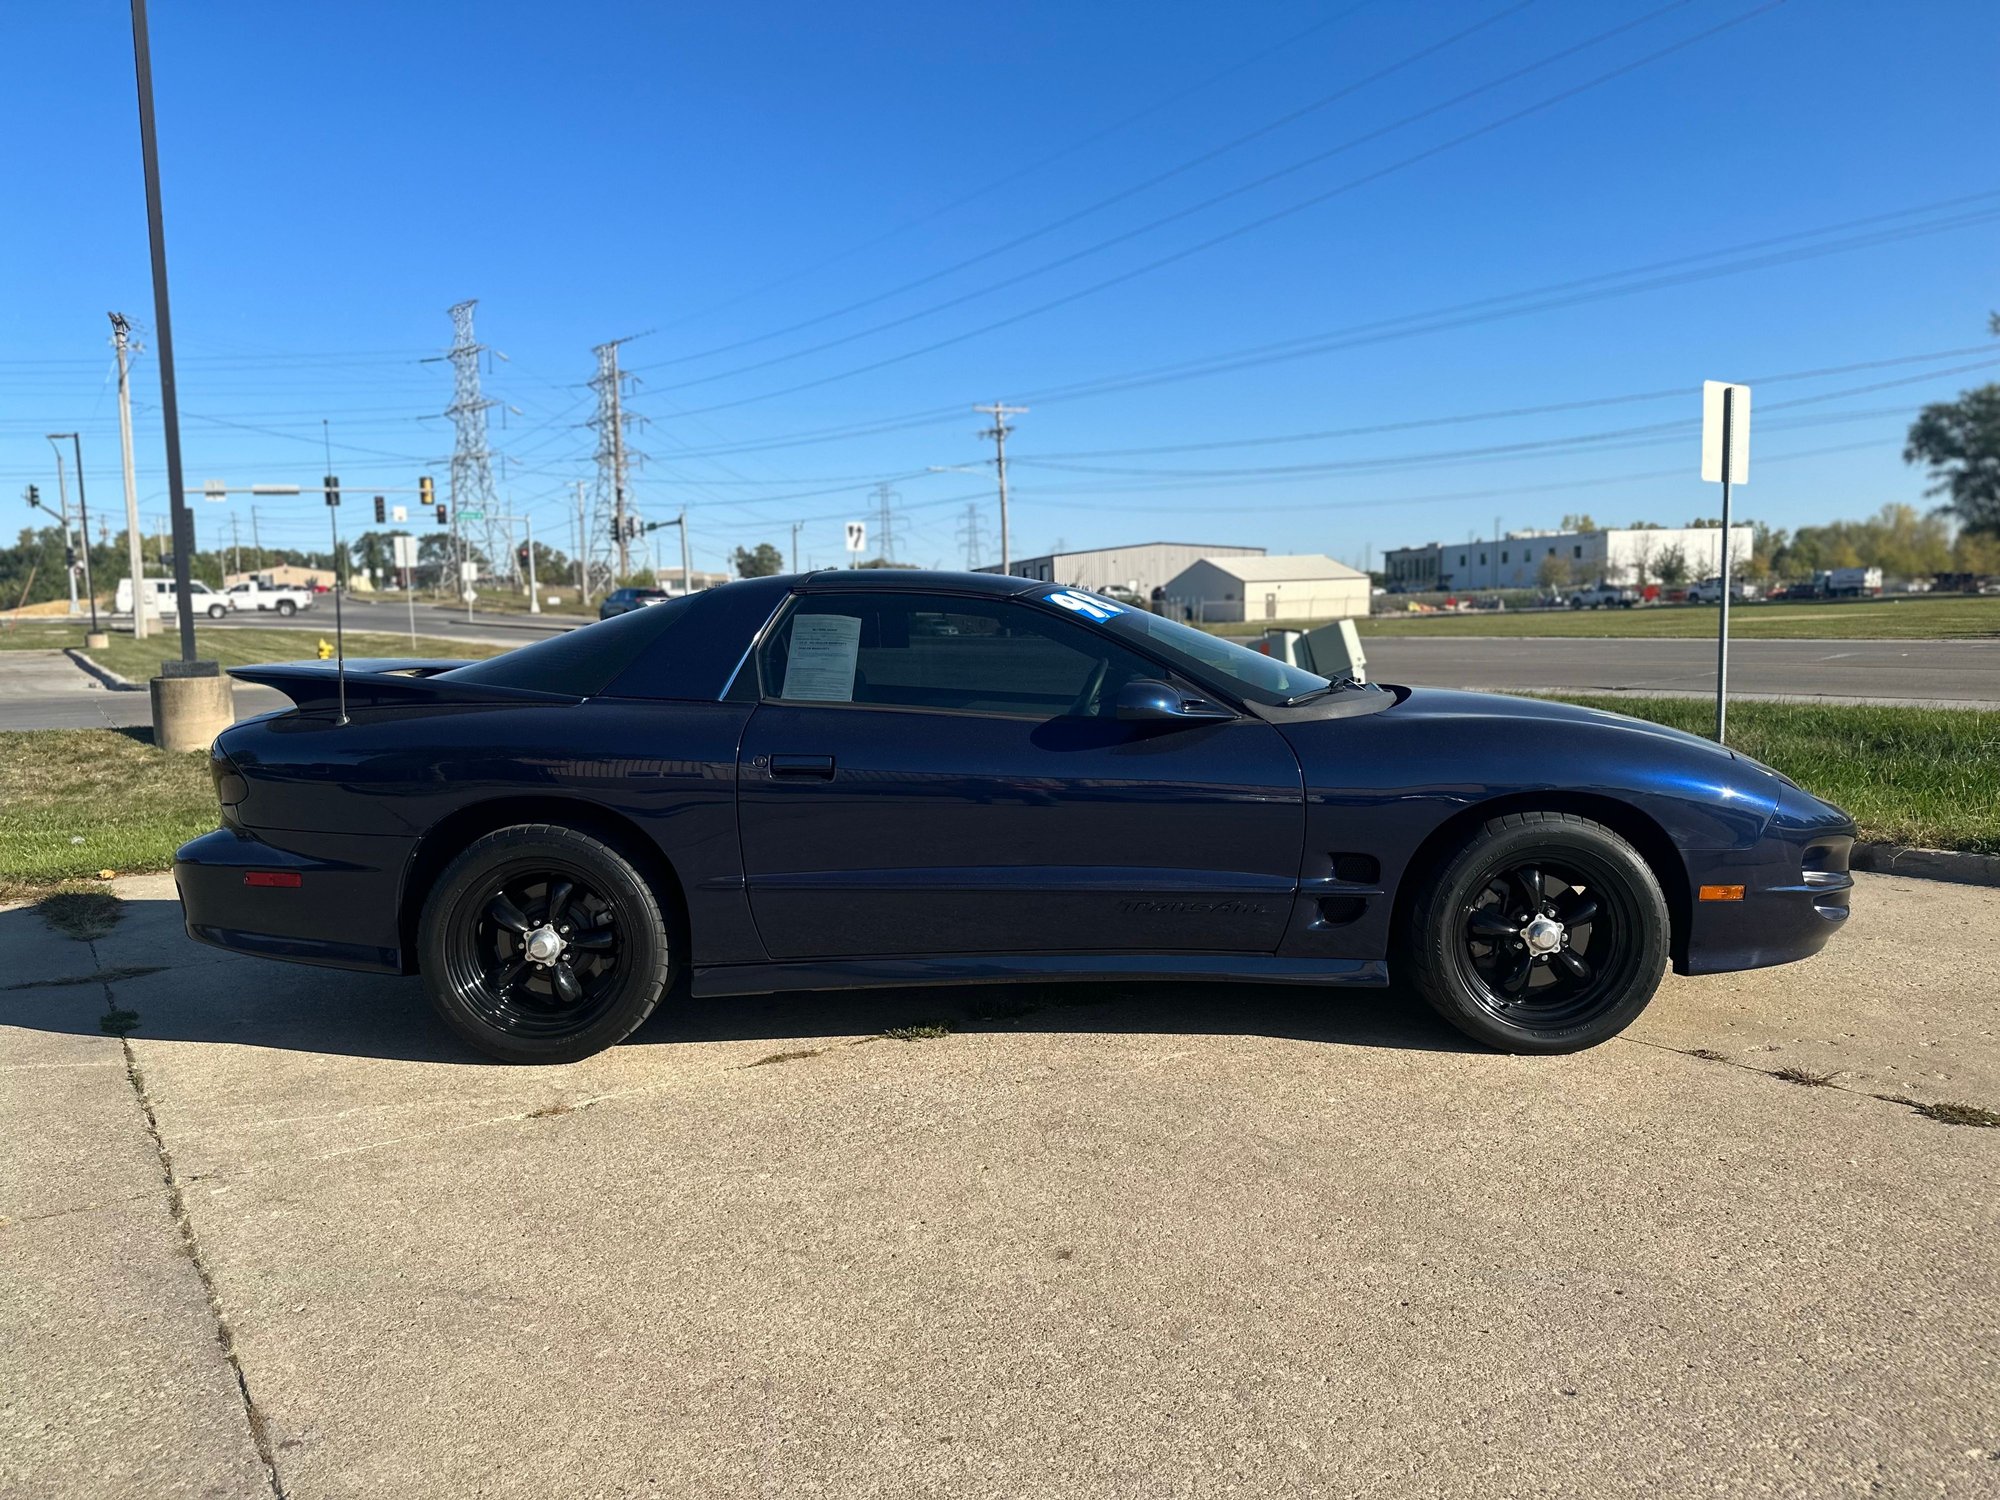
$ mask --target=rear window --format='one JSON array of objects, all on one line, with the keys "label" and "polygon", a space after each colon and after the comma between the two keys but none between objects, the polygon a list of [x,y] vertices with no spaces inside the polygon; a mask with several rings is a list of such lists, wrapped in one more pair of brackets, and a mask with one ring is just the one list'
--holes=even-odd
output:
[{"label": "rear window", "polygon": [[663,637],[673,632],[687,617],[696,599],[684,599],[622,614],[441,674],[441,679],[586,697],[600,695]]}]

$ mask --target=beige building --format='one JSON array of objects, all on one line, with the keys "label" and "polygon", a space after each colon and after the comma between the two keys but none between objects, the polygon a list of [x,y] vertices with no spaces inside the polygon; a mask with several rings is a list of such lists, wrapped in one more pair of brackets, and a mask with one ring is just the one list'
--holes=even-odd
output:
[{"label": "beige building", "polygon": [[1365,617],[1370,611],[1371,588],[1368,575],[1322,554],[1202,557],[1167,582],[1164,591],[1164,611],[1198,622],[1316,620]]},{"label": "beige building", "polygon": [[[285,564],[225,575],[224,587],[256,580],[265,580],[273,587],[308,589],[333,588],[334,580],[333,570]],[[371,591],[372,587],[364,570],[354,569],[350,584],[355,592]]]},{"label": "beige building", "polygon": [[[1006,571],[1011,575],[1086,589],[1093,592],[1116,592],[1148,600],[1172,578],[1203,557],[1264,555],[1262,547],[1178,543],[1158,541],[1013,559]],[[1001,572],[997,565],[979,571]]]}]

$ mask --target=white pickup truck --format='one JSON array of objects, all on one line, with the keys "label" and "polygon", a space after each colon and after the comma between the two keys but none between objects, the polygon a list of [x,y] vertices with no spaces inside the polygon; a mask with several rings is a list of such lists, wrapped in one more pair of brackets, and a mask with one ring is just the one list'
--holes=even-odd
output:
[{"label": "white pickup truck", "polygon": [[270,611],[282,616],[290,616],[303,609],[312,608],[315,594],[309,589],[274,586],[255,579],[230,586],[225,595],[229,608],[235,611]]},{"label": "white pickup truck", "polygon": [[1568,597],[1568,608],[1575,609],[1610,607],[1634,608],[1639,601],[1639,594],[1635,589],[1601,583],[1595,586],[1577,590]]}]

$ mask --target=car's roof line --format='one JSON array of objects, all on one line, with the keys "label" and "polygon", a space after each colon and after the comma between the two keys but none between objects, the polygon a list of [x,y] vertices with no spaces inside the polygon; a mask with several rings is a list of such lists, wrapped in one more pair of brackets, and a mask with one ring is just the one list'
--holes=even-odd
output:
[{"label": "car's roof line", "polygon": [[794,576],[791,587],[797,592],[892,590],[929,590],[1010,598],[1039,586],[1047,586],[1036,580],[998,573],[885,568],[821,569]]}]

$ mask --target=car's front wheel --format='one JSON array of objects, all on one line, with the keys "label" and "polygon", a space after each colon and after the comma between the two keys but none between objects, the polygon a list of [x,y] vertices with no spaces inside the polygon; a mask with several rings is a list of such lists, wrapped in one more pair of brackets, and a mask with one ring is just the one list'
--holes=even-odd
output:
[{"label": "car's front wheel", "polygon": [[1582,1050],[1619,1033],[1645,1009],[1660,981],[1669,950],[1670,918],[1660,887],[1645,859],[1613,830],[1577,814],[1544,811],[1504,815],[1488,822],[1436,872],[1415,903],[1407,951],[1417,990],[1446,1020],[1476,1039],[1510,1052],[1555,1053]]},{"label": "car's front wheel", "polygon": [[471,1045],[505,1062],[571,1062],[618,1042],[642,1024],[657,1006],[668,984],[671,953],[666,917],[651,886],[627,858],[609,845],[576,829],[536,824],[502,828],[475,841],[444,870],[425,905],[419,928],[420,967],[433,1005],[449,1027]]}]

